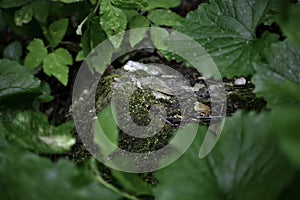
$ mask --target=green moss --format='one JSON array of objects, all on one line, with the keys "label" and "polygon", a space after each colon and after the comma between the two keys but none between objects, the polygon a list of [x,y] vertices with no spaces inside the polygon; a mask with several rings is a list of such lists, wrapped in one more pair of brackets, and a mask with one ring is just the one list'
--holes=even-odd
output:
[{"label": "green moss", "polygon": [[259,98],[251,91],[252,92],[242,93],[236,92],[228,94],[227,97],[227,107],[228,113],[232,113],[239,109],[242,109],[248,111],[260,111],[266,107],[266,102],[263,98]]},{"label": "green moss", "polygon": [[[142,138],[138,138],[131,136],[126,133],[120,132],[119,140],[119,144],[120,148],[125,149],[130,152],[141,153],[149,152],[157,150],[163,147],[167,144],[169,140],[172,135],[173,130],[170,126],[165,125],[162,130],[161,130],[152,137]],[[129,108],[130,115],[132,119],[137,125],[141,126],[145,126],[145,130],[150,132],[151,134],[152,128],[147,126],[150,122],[149,112],[151,107],[155,104],[161,104],[153,95],[150,89],[136,89],[130,99]]]},{"label": "green moss", "polygon": [[149,112],[150,107],[156,103],[157,103],[150,89],[136,89],[130,99],[129,105],[129,109],[130,115],[132,119],[137,125],[142,126],[146,126],[150,123]]},{"label": "green moss", "polygon": [[113,75],[109,75],[102,77],[101,78],[98,84],[96,91],[96,101],[95,106],[97,113],[99,112],[109,103],[110,99],[111,89],[111,85],[114,80],[114,78],[117,78],[121,76],[115,74]]}]

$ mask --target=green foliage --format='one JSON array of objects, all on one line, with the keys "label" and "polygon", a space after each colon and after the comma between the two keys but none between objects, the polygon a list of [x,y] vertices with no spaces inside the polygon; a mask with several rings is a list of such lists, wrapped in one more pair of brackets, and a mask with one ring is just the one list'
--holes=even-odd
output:
[{"label": "green foliage", "polygon": [[81,42],[84,56],[86,57],[90,52],[93,49],[100,43],[106,39],[106,35],[102,28],[101,28],[100,24],[96,22],[92,22],[89,26],[88,28],[83,35],[81,39]]},{"label": "green foliage", "polygon": [[50,125],[48,122],[47,116],[39,112],[26,111],[18,113],[10,123],[6,125],[6,131],[10,133],[7,136],[7,140],[16,147],[18,147],[41,153],[62,153],[68,151],[73,144],[75,143],[75,139],[70,134],[73,129],[73,123],[68,122],[57,127]]},{"label": "green foliage", "polygon": [[289,38],[300,48],[300,36],[298,26],[299,23],[300,25],[300,4],[292,5],[286,4],[286,2],[282,0],[281,1],[281,7],[279,19],[277,19],[285,35]]},{"label": "green foliage", "polygon": [[156,9],[158,10],[153,10],[149,12],[148,16],[147,16],[149,20],[151,20],[154,24],[158,25],[173,26],[177,26],[181,24],[182,18],[183,17],[181,17],[175,13],[169,10],[163,9]]},{"label": "green foliage", "polygon": [[61,160],[56,163],[51,163],[47,158],[42,158],[35,154],[14,149],[6,149],[0,151],[0,176],[1,174],[0,187],[1,197],[5,199],[40,199],[42,195],[44,200],[61,199],[99,199],[118,199],[119,195],[97,184],[93,179],[90,174],[83,171],[79,171],[71,162],[65,160]]},{"label": "green foliage", "polygon": [[281,147],[288,157],[298,166],[300,166],[300,137],[299,133],[300,113],[300,107],[298,103],[297,105],[279,106],[273,109],[271,114],[271,122],[273,125],[273,129],[279,139]]},{"label": "green foliage", "polygon": [[143,8],[147,6],[148,6],[148,0],[111,0],[111,3],[116,7],[123,9],[138,9]]},{"label": "green foliage", "polygon": [[[118,144],[118,138],[119,134],[118,127],[115,121],[111,120],[107,121],[107,119],[113,119],[113,111],[110,105],[109,104],[98,116],[98,121],[95,122],[94,127],[94,140],[95,144],[97,144],[101,152],[108,155],[115,151]],[[111,143],[114,145],[109,145],[107,144]],[[106,138],[102,137],[105,136]]]},{"label": "green foliage", "polygon": [[178,160],[167,168],[160,170],[157,174],[160,183],[154,189],[155,196],[159,199],[207,199],[211,200],[228,199],[277,199],[282,191],[289,183],[293,174],[293,170],[285,164],[284,158],[279,151],[271,130],[267,122],[268,114],[243,113],[238,111],[234,116],[227,119],[219,141],[211,153],[204,159],[196,159],[199,150],[203,135],[207,129],[199,129],[198,134],[198,138],[186,153]]},{"label": "green foliage", "polygon": [[3,57],[13,60],[19,60],[22,54],[22,47],[19,41],[15,41],[13,42],[7,46],[6,47],[3,51]]},{"label": "green foliage", "polygon": [[26,4],[32,0],[12,0],[14,1],[10,0],[2,0],[0,3],[0,7],[3,8],[9,8],[18,7]]},{"label": "green foliage", "polygon": [[48,54],[47,50],[44,46],[44,45],[43,41],[39,39],[34,39],[26,48],[30,51],[29,52],[26,57],[24,63],[26,67],[33,69],[37,67],[43,62],[43,69],[46,74],[50,76],[52,75],[58,79],[63,85],[67,85],[68,79],[68,74],[69,70],[68,65],[72,65],[73,63],[72,57],[71,55],[66,49],[60,48],[57,49],[51,53]]},{"label": "green foliage", "polygon": [[31,3],[31,6],[33,10],[35,19],[40,22],[45,23],[47,19],[49,12],[49,5],[46,0],[36,0]]},{"label": "green foliage", "polygon": [[154,44],[156,48],[161,49],[165,48],[165,44],[163,42],[169,35],[168,31],[163,29],[151,29],[150,32],[152,41]]},{"label": "green foliage", "polygon": [[180,0],[163,0],[165,1],[157,0],[149,0],[149,5],[143,10],[152,10],[156,8],[170,8],[178,6],[181,2]]},{"label": "green foliage", "polygon": [[33,69],[37,67],[42,63],[44,59],[47,55],[47,50],[44,46],[43,40],[39,39],[34,39],[27,47],[27,48],[29,51],[29,52],[26,57],[24,63],[25,66],[29,68]]},{"label": "green foliage", "polygon": [[6,59],[1,59],[0,62],[0,75],[1,79],[0,86],[0,101],[9,101],[11,96],[16,95],[22,95],[34,98],[40,93],[39,91],[39,87],[41,82],[31,74],[31,73],[28,69],[23,66],[20,65],[17,61],[13,61]]},{"label": "green foliage", "polygon": [[22,25],[27,23],[31,21],[33,16],[33,11],[31,7],[32,6],[27,5],[23,7],[19,10],[15,12],[14,19],[16,25],[18,26],[22,26]]},{"label": "green foliage", "polygon": [[[132,18],[129,22],[129,25],[130,29],[140,28],[145,27],[149,27],[150,23],[148,19],[146,17],[138,15],[137,15],[133,17]],[[138,43],[144,38],[146,31],[147,30],[142,30],[144,31],[135,32],[131,32],[129,40],[132,47],[136,45]]]},{"label": "green foliage", "polygon": [[57,1],[65,3],[73,3],[82,1],[84,0],[51,0],[53,1]]},{"label": "green foliage", "polygon": [[127,22],[127,18],[124,12],[120,9],[111,5],[109,0],[104,0],[101,2],[100,9],[100,22],[101,26],[107,35],[109,37],[110,37],[114,35],[119,34],[119,36],[117,40],[115,40],[111,41],[114,47],[117,48],[120,46],[123,38],[123,36],[122,32],[124,32],[126,28]]},{"label": "green foliage", "polygon": [[[89,0],[0,0],[0,36],[1,40],[0,79],[0,185],[1,199],[79,199],[206,199],[210,200],[227,199],[298,199],[299,175],[300,157],[299,115],[300,111],[300,74],[299,3],[289,4],[283,0],[226,0],[211,0],[207,3],[203,3],[184,18],[169,9],[180,5],[181,0]],[[128,42],[132,46],[138,45],[145,36],[150,38],[161,54],[172,60],[182,61],[177,55],[169,54],[159,50],[165,46],[164,40],[172,34],[166,30],[153,30],[148,34],[146,30],[139,32],[132,32],[128,38],[123,38],[123,32],[132,28],[167,26],[190,36],[202,45],[212,57],[224,78],[244,76],[253,83],[255,94],[267,101],[267,109],[258,113],[237,111],[232,117],[227,117],[223,131],[219,141],[211,153],[203,159],[198,159],[199,149],[207,129],[201,126],[196,139],[189,150],[179,159],[171,165],[152,174],[159,183],[154,187],[147,184],[149,174],[140,175],[121,172],[103,166],[92,159],[81,160],[82,166],[75,166],[72,161],[67,159],[74,154],[83,155],[84,147],[77,144],[73,135],[74,126],[72,121],[59,121],[51,116],[55,106],[49,108],[41,103],[51,101],[54,97],[60,98],[56,90],[67,89],[60,85],[58,89],[54,80],[44,75],[53,76],[65,86],[75,77],[69,77],[69,65],[76,71],[78,66],[73,60],[82,61],[96,46],[110,37],[119,34],[118,39],[113,41],[101,52],[104,59],[95,59],[91,61],[99,73],[103,73],[101,66],[109,65],[113,52],[117,53],[120,46]],[[120,136],[118,127],[113,118],[111,105],[98,112],[98,120],[107,138],[115,145],[120,145]],[[99,146],[99,150],[109,154],[115,151],[116,147],[106,145],[95,125],[94,143]],[[153,149],[152,143],[141,143],[132,148]],[[137,109],[147,110],[142,103],[131,107]],[[165,144],[164,140],[158,136],[157,144]],[[274,26],[275,21],[281,30],[273,30]],[[141,115],[144,121],[148,115]],[[260,33],[261,27],[267,27]],[[189,129],[184,129],[187,135]]]},{"label": "green foliage", "polygon": [[300,51],[294,46],[290,40],[286,40],[283,42],[273,44],[270,50],[265,54],[264,64],[263,62],[256,64],[255,69],[257,70],[257,74],[252,79],[256,87],[255,92],[259,95],[264,97],[267,101],[268,107],[272,109],[270,123],[273,123],[273,129],[279,139],[280,145],[284,151],[296,165],[300,166],[299,153],[300,152],[299,145],[300,140],[298,134],[300,106]]},{"label": "green foliage", "polygon": [[72,65],[73,61],[71,55],[67,50],[62,48],[58,48],[53,52],[47,55],[44,60],[43,67],[45,73],[50,76],[52,75],[56,77],[63,85],[67,85],[68,79],[68,74],[69,70],[68,65]]},{"label": "green foliage", "polygon": [[208,4],[202,4],[196,11],[190,12],[182,23],[182,26],[175,27],[177,30],[191,37],[201,44],[213,58],[218,68],[223,76],[230,77],[244,75],[254,74],[253,63],[261,59],[261,50],[269,46],[273,41],[277,40],[277,37],[269,34],[263,34],[261,38],[256,37],[256,28],[261,24],[270,24],[272,21],[273,14],[277,4],[277,0],[256,1],[230,0],[231,1],[213,0]]},{"label": "green foliage", "polygon": [[152,188],[140,178],[137,174],[121,172],[113,169],[111,171],[114,178],[116,178],[120,184],[121,184],[123,189],[129,193],[135,195],[152,195]]},{"label": "green foliage", "polygon": [[275,44],[265,53],[265,59],[266,63],[260,63],[255,65],[256,73],[252,80],[256,87],[254,91],[260,96],[262,96],[267,100],[268,106],[271,108],[279,104],[300,103],[300,51],[292,45],[288,40]]},{"label": "green foliage", "polygon": [[49,42],[52,48],[55,48],[61,41],[67,30],[68,24],[68,19],[63,19],[56,21],[50,24],[50,25],[48,29],[44,28],[44,34]]}]

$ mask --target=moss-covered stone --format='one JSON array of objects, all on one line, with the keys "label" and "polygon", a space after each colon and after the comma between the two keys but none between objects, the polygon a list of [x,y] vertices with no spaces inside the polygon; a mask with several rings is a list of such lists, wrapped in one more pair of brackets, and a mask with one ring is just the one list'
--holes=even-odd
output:
[{"label": "moss-covered stone", "polygon": [[227,93],[227,113],[230,114],[235,112],[236,110],[241,109],[248,111],[260,111],[266,107],[266,101],[262,98],[257,97],[253,91],[253,85],[251,84],[246,84],[244,88],[240,89],[236,89],[231,91]]}]

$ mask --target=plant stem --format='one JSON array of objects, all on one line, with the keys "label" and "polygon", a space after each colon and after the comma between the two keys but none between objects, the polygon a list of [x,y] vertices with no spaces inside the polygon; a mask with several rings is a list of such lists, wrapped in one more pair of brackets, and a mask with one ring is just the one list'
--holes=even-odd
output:
[{"label": "plant stem", "polygon": [[128,199],[133,200],[139,200],[138,198],[134,196],[120,190],[116,187],[111,184],[107,183],[102,177],[99,172],[96,166],[96,160],[93,158],[91,161],[91,166],[92,170],[95,175],[96,181],[102,185],[110,190],[119,194]]},{"label": "plant stem", "polygon": [[96,12],[100,6],[101,0],[98,0],[97,4],[94,10],[93,9],[93,13],[97,13]]}]

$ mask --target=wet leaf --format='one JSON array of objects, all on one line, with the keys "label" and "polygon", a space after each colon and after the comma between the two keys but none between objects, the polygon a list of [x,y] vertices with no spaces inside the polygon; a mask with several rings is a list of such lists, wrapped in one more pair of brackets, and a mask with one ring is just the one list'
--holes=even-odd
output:
[{"label": "wet leaf", "polygon": [[120,34],[112,40],[110,38],[110,40],[114,47],[117,48],[121,45],[123,38],[123,32],[125,31],[127,24],[127,18],[124,12],[120,9],[113,6],[109,3],[109,0],[104,0],[101,2],[100,11],[100,24],[102,28],[105,32],[108,37],[115,36],[113,35]]},{"label": "wet leaf", "polygon": [[153,43],[157,49],[163,49],[165,48],[166,50],[166,44],[165,46],[164,41],[169,35],[168,31],[165,29],[150,29],[150,31],[151,39]]},{"label": "wet leaf", "polygon": [[3,101],[8,98],[14,95],[23,95],[24,99],[22,100],[25,100],[26,95],[33,96],[35,96],[39,94],[40,81],[34,77],[30,71],[26,67],[22,66],[17,62],[6,59],[1,59],[0,62],[0,101]]},{"label": "wet leaf", "polygon": [[8,144],[5,137],[5,134],[7,134],[7,131],[2,122],[2,120],[0,120],[0,148],[6,147]]},{"label": "wet leaf", "polygon": [[109,105],[99,113],[98,117],[98,121],[94,122],[100,124],[98,125],[95,124],[94,129],[94,140],[95,142],[101,150],[101,152],[108,155],[116,150],[118,143],[119,132],[118,127],[114,119],[111,106]]},{"label": "wet leaf", "polygon": [[260,62],[255,65],[255,69],[257,72],[251,81],[256,85],[254,91],[257,95],[262,96],[267,100],[267,104],[269,108],[280,104],[284,104],[300,102],[300,51],[292,45],[290,41],[286,40],[287,41],[282,42],[272,45],[271,49],[265,52],[265,59],[266,63]]},{"label": "wet leaf", "polygon": [[68,3],[66,4],[71,3],[80,2],[84,0],[51,0],[54,1],[58,1],[64,3]]},{"label": "wet leaf", "polygon": [[140,9],[145,7],[148,6],[148,1],[146,0],[111,0],[111,3],[116,7],[123,9]]},{"label": "wet leaf", "polygon": [[172,10],[162,9],[156,9],[158,10],[154,10],[150,11],[148,15],[147,14],[147,18],[155,24],[158,25],[173,26],[180,25],[183,18],[177,14],[171,11]]},{"label": "wet leaf", "polygon": [[52,48],[55,48],[62,40],[67,30],[68,26],[68,19],[63,19],[55,21],[51,24],[50,25],[48,29],[44,29],[44,34],[49,42]]},{"label": "wet leaf", "polygon": [[249,1],[237,0],[230,0],[226,1],[218,0],[213,0],[208,3],[201,4],[196,11],[190,12],[180,26],[176,27],[177,30],[191,37],[201,44],[213,58],[218,68],[223,76],[230,77],[244,75],[254,74],[253,62],[261,60],[261,50],[265,48],[278,39],[278,36],[265,33],[259,39],[256,35],[256,28],[261,24],[270,24],[273,20],[272,18],[277,7],[277,0],[269,0],[263,1],[253,0]]},{"label": "wet leaf", "polygon": [[164,1],[160,0],[149,0],[149,5],[144,9],[142,10],[148,10],[146,11],[152,10],[156,8],[170,8],[175,7],[180,5],[181,1],[182,0],[162,0]]},{"label": "wet leaf", "polygon": [[92,200],[103,199],[117,200],[121,196],[96,183],[90,174],[83,170],[79,171],[74,164],[66,160],[60,160],[54,163],[47,159],[39,156],[32,153],[21,151],[14,149],[6,149],[0,151],[0,177],[1,175],[0,186],[1,197],[4,199],[40,199],[41,195],[45,200],[62,199],[71,200],[76,199],[81,200],[88,199]]},{"label": "wet leaf", "polygon": [[12,0],[14,1],[10,0],[1,0],[0,3],[0,7],[3,8],[9,8],[18,7],[26,4],[32,0]]},{"label": "wet leaf", "polygon": [[99,44],[104,41],[104,40],[108,38],[106,37],[105,33],[101,27],[99,23],[93,22],[92,22],[82,37],[81,40],[83,52],[85,57]]},{"label": "wet leaf", "polygon": [[44,46],[44,44],[42,40],[40,39],[34,39],[27,47],[27,48],[29,51],[24,61],[24,65],[29,68],[32,69],[36,68],[37,67],[42,63],[44,59],[47,55],[47,50]]},{"label": "wet leaf", "polygon": [[48,5],[47,1],[43,0],[36,0],[31,3],[31,7],[32,7],[34,13],[34,17],[35,17],[37,21],[45,23],[47,19],[49,12],[49,3]]},{"label": "wet leaf", "polygon": [[36,152],[43,153],[62,153],[68,151],[75,142],[75,139],[72,137],[71,132],[74,126],[72,122],[67,122],[57,127],[50,125],[46,115],[40,112],[30,111],[25,111],[17,114],[14,118],[10,123],[6,124],[6,127],[9,133],[7,136],[9,142],[20,148],[28,149]]},{"label": "wet leaf", "polygon": [[32,19],[33,15],[33,11],[31,6],[29,5],[27,5],[21,8],[21,9],[16,11],[14,15],[14,20],[16,25],[18,26],[22,26],[24,24],[29,23]]},{"label": "wet leaf", "polygon": [[277,20],[278,23],[279,21],[280,26],[287,37],[296,44],[299,50],[300,48],[300,36],[299,31],[298,24],[300,24],[300,4],[292,5],[288,4],[286,1],[282,0],[281,1],[281,5],[280,16]]},{"label": "wet leaf", "polygon": [[270,123],[274,124],[273,125],[273,129],[274,133],[278,136],[280,145],[282,149],[291,160],[299,167],[300,167],[300,136],[299,132],[300,116],[300,104],[296,105],[288,105],[275,107],[272,111],[271,119]]},{"label": "wet leaf", "polygon": [[227,119],[219,140],[217,144],[209,155],[203,159],[198,159],[198,154],[202,139],[200,134],[207,132],[202,128],[198,131],[198,137],[187,152],[183,156],[170,166],[159,171],[157,174],[160,183],[153,189],[157,199],[171,200],[184,199],[192,200],[197,199],[216,200],[225,199],[237,199],[250,200],[254,199],[263,200],[270,200],[277,199],[280,195],[282,191],[289,183],[293,175],[293,171],[280,152],[267,120],[268,114],[243,113],[239,112]]},{"label": "wet leaf", "polygon": [[138,174],[131,173],[127,173],[112,169],[111,170],[113,177],[117,179],[120,184],[121,184],[123,189],[128,192],[135,195],[151,195],[152,193],[152,188],[139,177]]},{"label": "wet leaf", "polygon": [[83,61],[85,57],[83,51],[84,50],[80,50],[77,54],[75,60],[76,62]]},{"label": "wet leaf", "polygon": [[69,69],[68,65],[72,65],[72,63],[73,63],[71,54],[65,49],[61,48],[58,48],[58,49],[51,53],[46,56],[43,62],[43,68],[45,73],[49,76],[53,75],[55,77],[64,85],[67,85],[68,79],[68,75]]},{"label": "wet leaf", "polygon": [[22,54],[22,47],[20,42],[19,41],[15,41],[13,42],[7,46],[6,47],[3,52],[3,57],[5,57],[12,60],[19,60]]},{"label": "wet leaf", "polygon": [[48,102],[52,100],[53,100],[54,97],[51,94],[51,89],[48,83],[46,82],[42,82],[40,86],[40,90],[41,94],[35,99],[33,103],[33,107],[38,109],[40,105],[40,103]]},{"label": "wet leaf", "polygon": [[[134,17],[133,17],[131,21],[129,21],[130,30],[131,29],[146,27],[149,27],[150,23],[147,19],[147,18],[143,16],[138,15]],[[142,40],[145,36],[147,29],[142,29],[144,30],[136,31],[131,31],[130,34],[129,38],[130,44],[132,47],[134,46]]]},{"label": "wet leaf", "polygon": [[140,14],[135,10],[123,10],[123,11],[125,14],[127,18],[127,20],[130,24],[130,22],[133,18],[134,17]]}]

